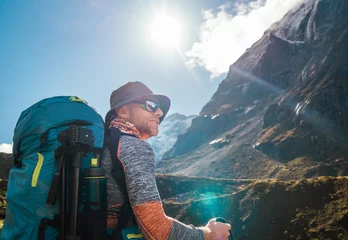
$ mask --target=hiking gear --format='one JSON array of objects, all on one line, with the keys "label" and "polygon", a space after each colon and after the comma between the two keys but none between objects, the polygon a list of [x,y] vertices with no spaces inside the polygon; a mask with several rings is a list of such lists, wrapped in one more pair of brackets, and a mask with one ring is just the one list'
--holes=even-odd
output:
[{"label": "hiking gear", "polygon": [[[15,127],[13,141],[13,157],[14,165],[10,172],[6,197],[7,203],[6,216],[1,234],[1,239],[56,239],[62,231],[70,239],[79,239],[76,235],[87,236],[82,239],[92,239],[96,232],[106,231],[106,208],[105,198],[106,191],[97,198],[95,189],[99,189],[100,193],[104,191],[105,180],[102,176],[103,171],[99,167],[99,154],[103,145],[103,118],[81,98],[75,97],[60,96],[45,99],[38,102],[22,112]],[[97,231],[94,227],[98,222],[101,230]],[[71,218],[68,222],[67,214]],[[55,201],[58,196],[60,201]],[[105,224],[102,222],[105,217]]]},{"label": "hiking gear", "polygon": [[[128,83],[113,91],[110,97],[110,108],[111,110],[125,105],[134,101],[135,100],[149,96],[154,96],[159,104],[159,106],[163,113],[163,115],[160,119],[160,123],[162,122],[170,108],[170,100],[167,96],[154,94],[153,93],[147,86],[140,82],[136,81],[137,82],[128,82]],[[113,113],[108,112],[106,119],[108,119],[108,115]]]},{"label": "hiking gear", "polygon": [[[225,219],[221,217],[217,217],[216,220],[216,222],[228,223]],[[230,234],[228,238],[228,240],[233,240],[233,237],[231,229],[230,232],[229,230]]]},{"label": "hiking gear", "polygon": [[152,112],[156,112],[159,107],[159,104],[156,102],[152,100],[136,100],[131,103],[136,103],[140,105],[141,108],[147,111]]},{"label": "hiking gear", "polygon": [[[67,156],[71,162],[64,163],[70,170],[70,175],[68,175],[69,183],[70,197],[65,191],[65,178],[62,177],[62,181],[60,195],[60,199],[69,199],[68,203],[70,203],[68,214],[69,218],[66,224],[62,223],[60,226],[60,235],[69,239],[81,239],[77,236],[80,236],[84,239],[98,239],[106,237],[106,224],[107,202],[106,197],[107,193],[106,184],[105,173],[104,169],[98,167],[98,158],[91,158],[90,167],[84,169],[84,173],[82,189],[80,190],[80,174],[82,155],[89,152],[97,152],[92,146],[94,141],[91,130],[74,125],[71,125],[69,128],[59,133],[58,139],[62,146],[60,150],[62,154],[61,159],[67,160]],[[57,178],[53,178],[51,188],[48,196],[47,203],[54,203],[54,198],[50,198],[56,194],[51,194],[58,182]],[[56,172],[59,176],[60,171],[64,177],[66,168],[59,164]],[[61,200],[60,212],[60,216],[65,216],[65,204]],[[82,191],[81,197],[79,197],[79,190]],[[67,227],[67,231],[65,231],[65,224]],[[78,210],[79,206],[82,210]]]}]

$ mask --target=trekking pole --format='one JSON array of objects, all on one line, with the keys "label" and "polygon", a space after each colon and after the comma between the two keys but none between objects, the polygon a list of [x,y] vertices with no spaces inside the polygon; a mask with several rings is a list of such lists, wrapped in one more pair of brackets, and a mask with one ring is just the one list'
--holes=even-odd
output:
[{"label": "trekking pole", "polygon": [[[217,219],[216,217],[216,222],[228,223],[224,218],[220,217],[218,217]],[[228,240],[233,240],[233,237],[231,229],[229,232],[230,232],[230,237],[229,235]]]}]

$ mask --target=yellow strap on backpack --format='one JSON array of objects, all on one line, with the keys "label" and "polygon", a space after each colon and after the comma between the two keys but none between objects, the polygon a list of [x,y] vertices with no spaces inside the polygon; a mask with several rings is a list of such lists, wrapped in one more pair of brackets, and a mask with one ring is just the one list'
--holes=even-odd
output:
[{"label": "yellow strap on backpack", "polygon": [[85,101],[81,98],[77,96],[72,96],[68,99],[72,102],[83,102]]},{"label": "yellow strap on backpack", "polygon": [[143,238],[143,234],[127,234],[127,239],[142,239]]},{"label": "yellow strap on backpack", "polygon": [[37,153],[38,155],[38,161],[35,168],[33,173],[31,185],[32,187],[36,187],[38,178],[41,170],[44,159],[43,155],[41,153]]}]

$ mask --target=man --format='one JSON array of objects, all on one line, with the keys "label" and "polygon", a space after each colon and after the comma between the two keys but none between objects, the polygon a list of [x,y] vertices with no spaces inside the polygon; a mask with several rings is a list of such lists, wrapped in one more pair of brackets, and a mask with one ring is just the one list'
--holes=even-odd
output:
[{"label": "man", "polygon": [[129,82],[112,92],[110,99],[110,109],[105,119],[105,142],[106,147],[103,152],[102,163],[107,172],[108,184],[108,194],[109,210],[108,227],[114,229],[114,239],[120,239],[116,235],[122,231],[124,240],[127,234],[139,237],[139,228],[145,239],[178,239],[186,240],[203,239],[207,240],[228,239],[231,225],[210,220],[205,227],[195,227],[186,225],[165,215],[155,180],[155,157],[152,148],[145,140],[158,134],[158,126],[164,118],[170,108],[170,101],[168,97],[161,95],[156,95],[146,86],[140,82]]}]

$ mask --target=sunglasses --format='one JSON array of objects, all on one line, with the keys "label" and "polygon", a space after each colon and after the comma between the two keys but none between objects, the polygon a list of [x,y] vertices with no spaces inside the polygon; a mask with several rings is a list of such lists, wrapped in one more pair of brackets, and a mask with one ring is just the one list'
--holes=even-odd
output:
[{"label": "sunglasses", "polygon": [[159,107],[159,103],[155,102],[157,101],[151,100],[135,100],[137,101],[132,101],[132,103],[136,103],[140,105],[141,108],[147,111],[152,112],[156,112]]}]

